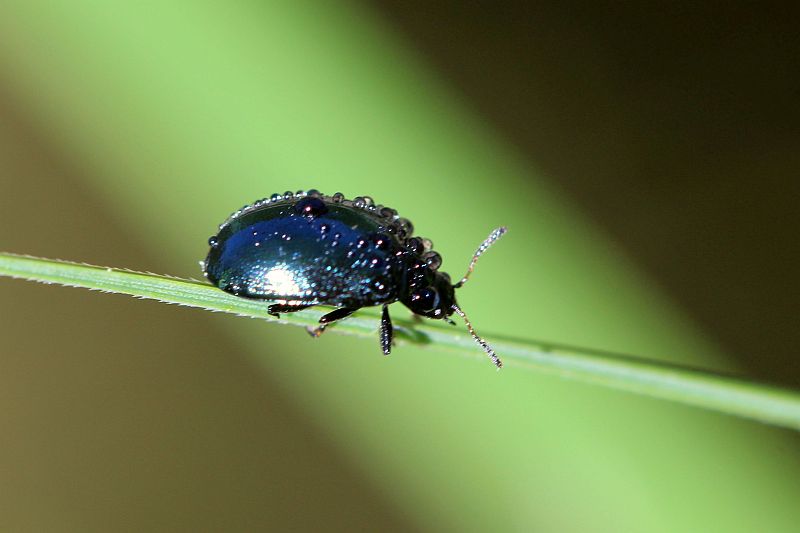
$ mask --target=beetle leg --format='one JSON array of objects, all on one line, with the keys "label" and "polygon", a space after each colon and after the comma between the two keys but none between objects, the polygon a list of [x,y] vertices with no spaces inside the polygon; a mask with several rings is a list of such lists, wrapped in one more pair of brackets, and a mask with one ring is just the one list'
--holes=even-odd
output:
[{"label": "beetle leg", "polygon": [[324,315],[319,320],[319,326],[315,328],[308,327],[308,333],[314,337],[319,337],[324,331],[327,326],[336,321],[340,320],[349,316],[359,309],[357,308],[339,308]]},{"label": "beetle leg", "polygon": [[380,343],[384,355],[390,355],[393,337],[393,328],[388,309],[388,305],[384,303],[383,308],[380,329]]},{"label": "beetle leg", "polygon": [[310,305],[300,305],[278,304],[273,304],[268,306],[267,313],[270,315],[279,318],[281,313],[289,313],[299,311],[312,306]]}]

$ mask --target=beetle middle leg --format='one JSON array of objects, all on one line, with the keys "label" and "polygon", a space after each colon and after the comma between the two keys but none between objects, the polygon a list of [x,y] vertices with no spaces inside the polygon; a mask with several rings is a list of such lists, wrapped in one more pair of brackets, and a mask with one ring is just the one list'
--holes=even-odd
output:
[{"label": "beetle middle leg", "polygon": [[324,331],[326,327],[336,321],[340,320],[349,316],[359,309],[357,308],[350,308],[342,307],[344,308],[339,308],[324,315],[319,319],[319,326],[315,328],[308,327],[308,333],[314,337],[319,337]]}]

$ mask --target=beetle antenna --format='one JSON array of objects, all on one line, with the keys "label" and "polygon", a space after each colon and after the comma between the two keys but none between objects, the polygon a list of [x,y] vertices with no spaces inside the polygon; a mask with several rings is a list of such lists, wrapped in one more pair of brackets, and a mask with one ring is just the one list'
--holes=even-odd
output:
[{"label": "beetle antenna", "polygon": [[474,254],[466,273],[460,281],[454,285],[454,288],[459,288],[467,282],[470,275],[473,271],[476,263],[479,257],[493,244],[503,235],[507,232],[507,227],[503,226],[496,229],[490,234],[478,248]]},{"label": "beetle antenna", "polygon": [[451,308],[460,316],[461,316],[465,323],[469,332],[477,344],[480,345],[499,370],[504,365],[490,345],[481,337],[476,333],[472,325],[464,312],[454,303]]}]

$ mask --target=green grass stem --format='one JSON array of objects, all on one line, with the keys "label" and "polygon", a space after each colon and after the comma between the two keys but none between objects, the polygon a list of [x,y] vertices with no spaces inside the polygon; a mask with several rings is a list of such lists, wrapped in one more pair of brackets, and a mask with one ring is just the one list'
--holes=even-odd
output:
[{"label": "green grass stem", "polygon": [[[751,419],[774,425],[800,430],[800,391],[750,381],[709,371],[650,361],[641,358],[558,344],[521,339],[481,332],[502,358],[509,369],[531,369],[558,375],[570,379],[672,401]],[[301,326],[314,326],[324,311],[312,309],[298,313],[282,315],[279,320],[268,316],[264,302],[234,297],[203,282],[146,273],[10,254],[0,252],[0,275],[29,280],[131,295],[136,297]],[[486,357],[463,328],[454,328],[438,322],[395,318],[398,342],[438,348],[475,357]],[[377,337],[378,314],[373,309],[367,309],[331,328],[331,332],[370,337]],[[486,360],[487,371],[495,368]]]}]

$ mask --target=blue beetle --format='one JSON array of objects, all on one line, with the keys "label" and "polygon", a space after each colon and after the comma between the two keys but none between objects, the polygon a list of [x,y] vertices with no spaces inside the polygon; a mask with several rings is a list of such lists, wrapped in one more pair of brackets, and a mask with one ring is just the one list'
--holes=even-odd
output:
[{"label": "blue beetle", "polygon": [[428,239],[413,236],[413,225],[393,209],[375,204],[370,197],[357,197],[349,201],[340,192],[327,197],[314,189],[295,193],[275,194],[236,211],[219,228],[219,232],[209,239],[210,250],[203,264],[204,274],[212,284],[236,296],[272,301],[267,313],[277,316],[319,305],[333,306],[337,308],[319,318],[319,326],[308,331],[318,337],[331,323],[349,316],[361,307],[383,305],[379,341],[386,356],[391,352],[393,329],[387,306],[399,300],[415,314],[452,323],[450,317],[454,312],[463,319],[470,333],[499,369],[502,365],[494,350],[477,334],[456,301],[454,291],[466,282],[479,256],[507,231],[504,226],[493,231],[475,252],[466,274],[458,283],[453,284],[449,275],[439,270],[442,260]]}]

